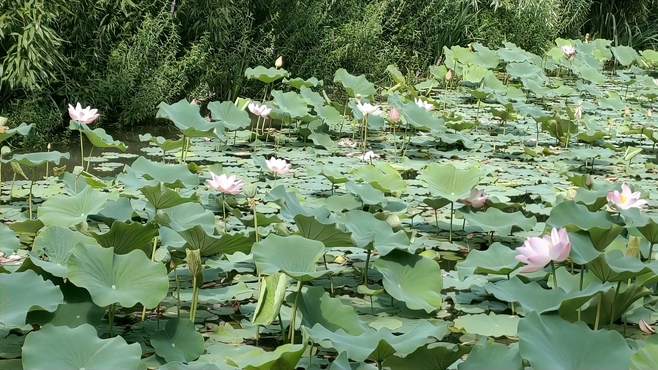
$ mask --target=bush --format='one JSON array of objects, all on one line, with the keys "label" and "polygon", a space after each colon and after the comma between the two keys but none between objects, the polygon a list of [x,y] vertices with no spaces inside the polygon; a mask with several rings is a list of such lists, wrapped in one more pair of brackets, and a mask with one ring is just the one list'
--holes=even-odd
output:
[{"label": "bush", "polygon": [[45,151],[47,143],[56,143],[61,144],[66,143],[66,132],[63,128],[68,127],[68,120],[65,121],[60,108],[53,100],[48,97],[34,94],[12,102],[4,107],[0,112],[0,116],[6,116],[9,120],[9,126],[14,127],[23,122],[33,124],[33,128],[28,136],[24,138],[18,135],[9,143],[14,146],[20,146],[29,148],[33,151]]}]

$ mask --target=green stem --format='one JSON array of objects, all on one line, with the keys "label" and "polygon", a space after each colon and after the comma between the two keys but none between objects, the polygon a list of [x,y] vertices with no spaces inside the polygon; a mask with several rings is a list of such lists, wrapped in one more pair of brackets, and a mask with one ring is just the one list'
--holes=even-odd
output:
[{"label": "green stem", "polygon": [[364,284],[367,285],[368,283],[368,274],[369,264],[371,256],[371,251],[369,248],[367,251],[367,255],[365,264],[364,275]]},{"label": "green stem", "polygon": [[181,305],[180,294],[180,282],[176,266],[174,266],[175,280],[177,295],[177,316],[180,320],[180,314],[181,310],[180,309]]},{"label": "green stem", "polygon": [[34,179],[31,179],[29,191],[28,200],[29,213],[29,217],[30,221],[32,219],[33,211],[33,194],[32,196],[33,191]]},{"label": "green stem", "polygon": [[190,308],[190,320],[193,324],[194,323],[196,315],[196,311],[197,297],[198,297],[197,293],[198,289],[197,284],[197,278],[195,273],[193,276],[193,293],[192,300]]},{"label": "green stem", "polygon": [[256,242],[259,242],[259,238],[258,225],[257,216],[256,205],[254,205],[253,210],[254,225],[255,233],[255,238]]},{"label": "green stem", "polygon": [[449,242],[452,242],[453,221],[454,206],[454,202],[451,202],[450,205],[450,219],[449,238]]},{"label": "green stem", "polygon": [[186,137],[187,136],[183,135],[182,140],[181,152],[180,157],[180,161],[183,162],[184,162],[185,157],[186,145]]},{"label": "green stem", "polygon": [[81,166],[84,170],[84,149],[83,140],[82,125],[81,123],[79,128],[80,142],[80,150],[81,162]]},{"label": "green stem", "polygon": [[226,233],[226,228],[227,224],[226,221],[226,216],[225,199],[225,195],[223,192],[221,195],[222,208],[223,216],[222,220],[224,223],[224,233]]},{"label": "green stem", "polygon": [[611,315],[609,325],[611,328],[614,322],[615,314],[615,302],[619,293],[620,288],[621,284],[621,282],[620,280],[617,284],[617,285],[613,298],[611,306]]},{"label": "green stem", "polygon": [[655,243],[651,243],[649,251],[649,255],[648,258],[650,262],[653,258],[653,248]]},{"label": "green stem", "polygon": [[[330,282],[330,293],[332,297],[334,294],[334,287],[333,278],[330,274],[329,278]],[[326,252],[324,255],[323,253],[323,259],[325,270],[329,270],[328,267],[326,256]]]},{"label": "green stem", "polygon": [[598,330],[599,326],[600,317],[602,301],[603,299],[603,293],[599,294],[599,301],[597,305],[596,317],[595,318],[594,330]]},{"label": "green stem", "polygon": [[553,261],[551,261],[552,275],[553,282],[554,288],[555,289],[559,288],[558,287],[556,274],[556,270],[555,265]]},{"label": "green stem", "polygon": [[109,330],[110,336],[113,336],[113,327],[115,311],[115,305],[113,304],[111,304],[109,308],[108,316]]},{"label": "green stem", "polygon": [[289,328],[289,333],[290,343],[294,345],[295,337],[296,316],[297,310],[299,297],[301,294],[302,285],[302,281],[298,281],[297,285],[297,289],[293,306],[291,320]]},{"label": "green stem", "polygon": [[[584,277],[585,266],[581,266],[580,275],[579,287],[579,291],[582,291],[583,287]],[[578,317],[578,321],[582,320],[581,319],[581,307],[579,307],[577,311]]]},{"label": "green stem", "polygon": [[[152,247],[152,251],[151,256],[150,258],[152,262],[154,261],[156,248],[157,248],[157,242],[158,238],[156,235],[153,239]],[[141,321],[144,321],[146,317],[146,308],[144,305],[142,310],[141,317]]]},{"label": "green stem", "polygon": [[281,315],[281,314],[279,311],[278,318],[280,328],[281,336],[281,341],[283,342],[285,341],[284,334],[285,332],[283,322]]}]

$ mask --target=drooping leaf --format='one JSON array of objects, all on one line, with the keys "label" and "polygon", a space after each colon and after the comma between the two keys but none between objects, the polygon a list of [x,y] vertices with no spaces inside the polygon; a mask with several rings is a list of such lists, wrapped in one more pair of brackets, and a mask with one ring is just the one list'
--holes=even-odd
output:
[{"label": "drooping leaf", "polygon": [[4,330],[21,327],[25,324],[25,320],[28,312],[35,310],[44,310],[50,312],[56,311],[58,305],[63,303],[63,295],[59,288],[50,281],[44,279],[31,270],[6,274],[0,273],[0,317],[0,329]]},{"label": "drooping leaf", "polygon": [[469,195],[472,188],[478,184],[482,175],[481,170],[476,166],[463,169],[458,168],[451,164],[440,165],[436,164],[430,164],[422,170],[420,177],[430,188],[432,196],[440,196],[454,202]]},{"label": "drooping leaf", "polygon": [[304,238],[304,237],[296,235],[282,237],[271,233],[267,238],[260,242],[255,244],[252,250],[256,266],[259,274],[275,274],[279,272],[284,272],[295,280],[306,281],[311,280],[324,275],[328,271],[317,271],[316,263],[325,252],[325,247],[321,242]]},{"label": "drooping leaf", "polygon": [[204,340],[202,335],[197,331],[192,322],[186,319],[169,319],[163,330],[158,331],[151,336],[150,341],[157,355],[163,358],[166,362],[175,361],[188,362],[196,360],[204,351]]}]

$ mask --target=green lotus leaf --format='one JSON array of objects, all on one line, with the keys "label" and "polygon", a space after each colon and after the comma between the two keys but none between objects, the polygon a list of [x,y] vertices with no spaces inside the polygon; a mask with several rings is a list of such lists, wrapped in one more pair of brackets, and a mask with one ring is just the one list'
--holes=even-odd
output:
[{"label": "green lotus leaf", "polygon": [[61,153],[58,151],[51,151],[49,152],[38,152],[22,154],[15,154],[11,159],[11,161],[16,163],[20,165],[20,166],[33,167],[44,165],[47,163],[50,163],[55,165],[59,165],[63,159],[70,159],[70,153]]},{"label": "green lotus leaf", "polygon": [[33,263],[53,275],[65,278],[68,273],[68,261],[75,246],[80,245],[88,247],[98,246],[96,240],[79,232],[73,231],[67,228],[55,226],[51,227],[46,227],[40,230],[35,238],[30,257]]},{"label": "green lotus leaf", "polygon": [[517,335],[517,328],[519,320],[519,317],[515,315],[511,315],[495,314],[491,312],[488,314],[466,315],[458,317],[454,322],[455,328],[460,328],[470,334],[493,337],[498,337],[505,336],[512,337]]},{"label": "green lotus leaf", "polygon": [[422,369],[445,370],[451,367],[451,365],[461,358],[467,350],[465,347],[450,343],[442,342],[438,342],[421,347],[412,353],[404,357],[391,356],[386,359],[383,364],[384,368],[399,370],[413,370]]},{"label": "green lotus leaf", "polygon": [[346,186],[346,190],[356,195],[361,199],[364,204],[371,205],[383,204],[387,202],[383,192],[369,184],[359,184],[352,182],[348,182]]},{"label": "green lotus leaf", "polygon": [[409,238],[405,232],[401,230],[395,233],[392,228],[387,222],[379,220],[369,213],[361,210],[352,210],[341,215],[339,221],[351,234],[352,239],[357,247],[367,249],[375,249],[383,256],[388,254],[397,249],[407,249],[410,243]]},{"label": "green lotus leaf", "polygon": [[401,114],[409,125],[419,129],[434,130],[444,130],[443,121],[421,107],[412,102],[411,103],[403,104],[400,109]]},{"label": "green lotus leaf", "polygon": [[24,136],[28,135],[33,125],[29,124],[21,123],[19,126],[9,129],[1,133],[0,134],[0,143],[1,143],[9,139],[17,134]]},{"label": "green lotus leaf", "polygon": [[312,280],[327,273],[327,271],[317,271],[317,266],[316,264],[325,252],[325,248],[322,242],[308,239],[301,236],[295,235],[284,237],[273,234],[271,234],[261,242],[254,244],[252,251],[257,269],[260,274],[275,274],[279,272],[284,272],[295,280],[304,281]]},{"label": "green lotus leaf", "polygon": [[407,185],[397,170],[389,164],[382,162],[377,162],[373,165],[367,165],[356,168],[352,173],[363,181],[370,184],[374,187],[386,193],[391,193],[397,195],[402,194],[406,189]]},{"label": "green lotus leaf", "polygon": [[41,310],[52,312],[56,310],[59,304],[63,304],[63,295],[59,288],[50,281],[44,279],[31,270],[27,270],[22,272],[6,273],[0,273],[0,305],[0,330],[7,330],[15,328],[20,328],[26,324],[26,316],[30,311]]},{"label": "green lotus leaf", "polygon": [[345,247],[352,246],[353,244],[351,233],[340,230],[335,223],[325,223],[318,221],[314,216],[305,216],[300,214],[294,217],[295,223],[299,230],[299,234],[305,238],[319,241],[323,243],[325,247]]},{"label": "green lotus leaf", "polygon": [[566,293],[563,289],[544,289],[536,282],[532,282],[525,284],[517,277],[513,277],[508,280],[503,280],[486,286],[486,290],[500,300],[508,302],[518,302],[525,312],[533,312],[544,313],[554,311],[574,311],[584,305],[593,297],[602,293],[608,292],[614,289],[614,285],[609,283],[603,284],[597,284],[593,283],[582,290],[574,290]]},{"label": "green lotus leaf", "polygon": [[339,82],[342,85],[351,97],[355,97],[359,96],[364,97],[374,96],[376,92],[375,85],[366,79],[365,75],[359,75],[357,76],[349,74],[345,69],[341,68],[335,72],[333,83]]},{"label": "green lotus leaf", "polygon": [[[239,282],[236,284],[220,288],[204,288],[199,291],[199,302],[207,304],[213,304],[220,303],[224,304],[231,301],[249,299],[254,295],[254,289],[247,287],[243,282]],[[181,291],[181,300],[186,301],[191,301],[193,292],[192,289]]]},{"label": "green lotus leaf", "polygon": [[564,227],[575,227],[581,230],[589,230],[595,228],[606,229],[612,227],[613,223],[608,213],[603,211],[597,212],[590,212],[585,205],[579,204],[574,201],[567,200],[560,203],[553,208],[547,223],[557,228]]},{"label": "green lotus leaf", "polygon": [[570,257],[575,263],[582,265],[586,264],[596,259],[601,254],[594,245],[588,233],[580,231],[582,232],[570,232],[569,236],[572,246]]},{"label": "green lotus leaf", "polygon": [[641,233],[650,243],[654,244],[658,243],[658,222],[652,217],[647,224],[641,227],[638,227],[638,229]]},{"label": "green lotus leaf", "polygon": [[165,209],[189,202],[198,202],[198,198],[195,194],[187,198],[180,195],[180,193],[169,188],[160,182],[159,184],[152,186],[145,186],[140,189],[141,192],[149,202],[155,209]]},{"label": "green lotus leaf", "polygon": [[540,315],[533,313],[520,321],[518,330],[519,338],[519,348],[521,356],[529,362],[533,368],[538,370],[579,369],[628,369],[630,364],[631,351],[622,335],[615,331],[607,330],[594,331],[581,322],[573,324],[554,316]]},{"label": "green lotus leaf", "polygon": [[203,337],[196,329],[193,323],[186,319],[171,319],[167,321],[164,329],[156,332],[151,336],[150,341],[157,355],[169,362],[174,361],[188,362],[196,360],[204,351],[204,341]]},{"label": "green lotus leaf", "polygon": [[280,308],[284,300],[289,283],[289,279],[287,275],[283,273],[277,273],[261,278],[259,297],[252,319],[252,323],[259,325],[269,325],[276,319],[280,312]]},{"label": "green lotus leaf", "polygon": [[202,256],[206,257],[221,253],[226,254],[232,254],[238,252],[249,253],[254,242],[254,238],[249,236],[245,236],[241,234],[224,234],[220,236],[210,235],[201,225],[197,225],[189,229],[178,231],[179,235],[186,241],[185,248],[194,249],[199,249]]},{"label": "green lotus leaf", "polygon": [[522,361],[517,344],[513,344],[509,346],[501,343],[491,342],[486,338],[482,338],[473,348],[464,362],[458,365],[458,370],[478,370],[482,369],[497,370],[523,370]]},{"label": "green lotus leaf", "polygon": [[75,328],[47,325],[38,331],[34,331],[27,335],[23,348],[23,370],[69,369],[104,370],[116,369],[137,370],[142,369],[141,360],[142,351],[139,344],[135,343],[128,345],[124,339],[119,336],[107,339],[100,339],[94,327],[88,324],[84,324]]},{"label": "green lotus leaf", "polygon": [[88,187],[79,193],[72,196],[61,195],[53,197],[45,201],[37,210],[38,219],[46,226],[52,226],[69,227],[77,225],[86,221],[88,216],[99,213],[103,208],[108,199],[111,194],[98,191]]},{"label": "green lotus leaf", "polygon": [[475,84],[480,84],[481,82],[488,73],[492,73],[486,67],[475,64],[466,64],[463,69],[462,76],[463,80]]},{"label": "green lotus leaf", "polygon": [[387,293],[396,299],[405,303],[408,308],[416,310],[422,309],[429,313],[442,307],[442,274],[439,266],[434,260],[402,251],[396,250],[376,260],[374,266],[383,275],[383,284]]},{"label": "green lotus leaf", "polygon": [[54,312],[40,311],[32,311],[28,314],[27,321],[33,325],[37,324],[43,326],[48,324],[56,326],[67,326],[71,328],[77,327],[83,324],[101,325],[103,317],[106,315],[107,310],[94,304],[86,290],[75,286],[71,284],[62,284],[60,288],[64,296],[64,303],[59,305]]},{"label": "green lotus leaf", "polygon": [[253,68],[247,68],[245,71],[245,77],[248,79],[256,79],[266,84],[270,84],[290,75],[285,69],[276,68],[272,67],[268,68],[260,65]]},{"label": "green lotus leaf", "polygon": [[186,165],[180,164],[166,164],[154,162],[142,157],[138,157],[123,174],[117,176],[118,180],[122,182],[132,189],[139,189],[145,186],[153,186],[162,183],[176,187],[182,187],[186,186],[191,187],[199,184],[199,177],[195,174],[191,173]]},{"label": "green lotus leaf", "polygon": [[325,133],[317,132],[312,132],[308,137],[316,146],[320,146],[330,151],[336,150],[337,145],[331,138],[331,136]]},{"label": "green lotus leaf", "polygon": [[651,370],[655,368],[655,365],[658,361],[658,344],[654,343],[647,343],[638,351],[634,353],[631,357],[631,361],[630,370]]},{"label": "green lotus leaf", "polygon": [[173,122],[176,127],[187,137],[215,137],[214,132],[217,126],[208,122],[200,113],[200,106],[198,105],[189,103],[186,99],[183,99],[171,105],[161,102],[158,106],[158,111],[155,118],[160,118],[167,119]]},{"label": "green lotus leaf", "polygon": [[95,233],[91,234],[102,247],[109,248],[113,248],[116,254],[126,254],[136,250],[140,250],[150,257],[153,249],[153,238],[158,235],[158,229],[156,224],[151,222],[144,224],[135,222],[127,223],[116,221],[112,223],[109,231],[103,234]]},{"label": "green lotus leaf", "polygon": [[632,48],[628,46],[620,45],[611,48],[612,53],[617,61],[623,66],[629,66],[634,62],[640,60],[640,55]]},{"label": "green lotus leaf", "polygon": [[166,268],[163,264],[151,261],[142,251],[136,250],[124,255],[116,255],[113,248],[89,247],[78,245],[69,260],[69,280],[77,286],[87,289],[92,297],[93,302],[102,307],[117,303],[123,307],[131,307],[138,303],[148,308],[154,308],[166,296],[169,285]]},{"label": "green lotus leaf", "polygon": [[441,340],[448,332],[447,325],[442,322],[436,325],[424,319],[414,320],[406,333],[401,335],[394,335],[387,327],[379,330],[369,329],[358,335],[351,335],[340,329],[333,332],[318,324],[314,325],[308,332],[313,341],[326,348],[332,348],[339,352],[345,352],[349,358],[355,361],[363,361],[370,359],[380,363],[395,354],[401,357],[407,356],[434,339]]},{"label": "green lotus leaf", "polygon": [[280,110],[292,118],[302,118],[308,115],[309,109],[306,102],[301,95],[295,92],[283,92],[278,90],[274,90],[271,94],[276,104]]},{"label": "green lotus leaf", "polygon": [[334,360],[331,364],[331,366],[327,369],[330,370],[352,370],[352,368],[349,362],[349,360],[346,353],[345,352],[341,352]]},{"label": "green lotus leaf", "polygon": [[86,125],[78,125],[82,127],[82,131],[94,147],[99,148],[115,148],[123,152],[127,151],[127,147],[122,141],[116,140],[102,128],[91,129]]},{"label": "green lotus leaf", "polygon": [[13,230],[3,223],[0,223],[0,251],[6,255],[10,255],[20,247],[20,241],[16,234]]},{"label": "green lotus leaf", "polygon": [[235,355],[229,355],[226,361],[229,364],[235,366],[240,369],[249,370],[266,370],[289,369],[294,368],[299,361],[304,352],[306,346],[299,344],[285,344],[278,347],[272,352],[268,352],[256,347],[248,347],[246,351]]},{"label": "green lotus leaf", "polygon": [[338,125],[345,119],[338,110],[332,106],[325,105],[323,106],[314,108],[316,112],[318,117],[322,119],[325,124]]},{"label": "green lotus leaf", "polygon": [[212,233],[214,230],[215,218],[213,213],[198,203],[189,202],[158,211],[156,218],[156,220],[159,224],[164,225],[178,232],[181,232],[197,226],[201,227],[208,233]]},{"label": "green lotus leaf", "polygon": [[486,251],[475,250],[471,250],[466,259],[458,263],[456,267],[457,271],[468,271],[469,274],[475,273],[480,274],[487,274],[508,275],[518,267],[519,263],[514,257],[518,254],[514,250],[500,243],[494,243]]},{"label": "green lotus leaf", "polygon": [[613,250],[605,254],[602,254],[596,259],[592,261],[588,264],[588,269],[602,281],[618,282],[627,280],[648,272],[655,274],[651,267],[645,264],[635,257],[625,256],[620,250]]},{"label": "green lotus leaf", "polygon": [[247,128],[252,123],[248,113],[244,110],[239,108],[233,103],[229,101],[221,102],[222,103],[214,101],[209,103],[207,107],[211,114],[213,121],[218,121],[223,128],[233,131]]},{"label": "green lotus leaf", "polygon": [[[362,333],[366,330],[364,325],[360,320],[354,308],[343,303],[340,299],[331,297],[322,287],[305,287],[298,301],[298,307],[302,315],[302,325],[311,328],[315,325],[318,324],[329,330],[334,331],[341,329],[351,335],[358,335]],[[294,301],[296,293],[288,297],[288,301]]]},{"label": "green lotus leaf", "polygon": [[427,184],[430,189],[432,196],[439,196],[455,202],[469,195],[472,188],[479,184],[482,174],[481,169],[477,166],[466,168],[458,168],[451,164],[440,165],[436,164],[430,164],[421,171],[419,178]]},{"label": "green lotus leaf", "polygon": [[148,142],[153,145],[156,145],[161,148],[164,152],[182,148],[184,141],[182,138],[178,140],[167,139],[161,136],[154,137],[149,133],[143,135],[138,133],[138,137],[141,142]]},{"label": "green lotus leaf", "polygon": [[507,235],[512,233],[513,228],[518,228],[525,231],[531,230],[536,225],[536,218],[533,216],[527,219],[521,211],[510,213],[504,212],[497,208],[492,207],[483,212],[474,212],[470,210],[460,210],[468,225],[480,228],[486,232],[495,232],[501,235]]},{"label": "green lotus leaf", "polygon": [[323,85],[323,81],[313,77],[310,78],[305,80],[301,78],[288,79],[284,79],[283,83],[287,84],[292,87],[298,89],[300,89],[304,87],[308,88],[321,86]]},{"label": "green lotus leaf", "polygon": [[324,106],[326,102],[325,98],[317,92],[312,90],[307,87],[301,87],[299,94],[304,98],[307,103],[315,108]]}]

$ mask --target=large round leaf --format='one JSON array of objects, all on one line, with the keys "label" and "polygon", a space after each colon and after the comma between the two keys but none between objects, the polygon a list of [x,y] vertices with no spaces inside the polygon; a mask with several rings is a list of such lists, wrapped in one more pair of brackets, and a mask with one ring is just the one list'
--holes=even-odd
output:
[{"label": "large round leaf", "polygon": [[271,92],[274,101],[282,112],[288,115],[292,118],[301,118],[307,115],[309,110],[306,102],[298,93],[294,92],[283,92],[276,90]]},{"label": "large round leaf", "polygon": [[325,247],[321,242],[309,239],[296,235],[284,237],[274,234],[270,234],[267,238],[260,242],[255,244],[252,250],[256,267],[260,274],[275,274],[279,272],[283,272],[297,280],[305,281],[314,279],[328,272],[326,271],[317,271],[317,267],[316,263],[325,252]]},{"label": "large round leaf", "polygon": [[247,68],[245,71],[245,77],[248,79],[256,79],[264,83],[269,84],[276,81],[289,76],[289,73],[284,69],[277,68],[271,67],[267,68],[261,65],[253,68]]},{"label": "large round leaf", "polygon": [[244,129],[248,127],[251,122],[250,118],[247,112],[239,108],[233,103],[229,101],[221,102],[214,101],[209,103],[207,107],[210,111],[214,121],[218,121],[225,129],[233,131],[233,130]]},{"label": "large round leaf", "polygon": [[43,310],[51,312],[55,311],[59,304],[63,303],[63,295],[59,288],[50,281],[44,279],[31,270],[21,272],[16,272],[9,274],[0,274],[0,329],[9,329],[21,327],[25,324],[25,320],[28,313],[33,310]]},{"label": "large round leaf", "polygon": [[167,321],[164,329],[153,334],[150,341],[157,355],[165,359],[167,362],[174,361],[188,362],[196,360],[204,351],[204,340],[202,335],[196,331],[193,323],[186,319],[172,319]]},{"label": "large round leaf", "polygon": [[430,188],[432,196],[440,196],[454,202],[467,196],[471,191],[479,182],[482,175],[480,168],[476,166],[463,169],[458,168],[451,164],[440,165],[436,164],[430,164],[421,172],[420,179],[424,181]]},{"label": "large round leaf", "polygon": [[593,331],[582,322],[570,323],[555,316],[540,315],[533,313],[520,321],[518,333],[520,338],[519,347],[521,355],[524,359],[528,360],[534,369],[539,370],[606,369],[628,369],[630,364],[630,357],[632,353],[623,336],[616,331],[604,330]]},{"label": "large round leaf", "polygon": [[86,221],[88,215],[96,214],[102,210],[110,194],[95,190],[87,186],[84,190],[72,196],[63,195],[50,198],[38,208],[38,218],[47,226],[71,227]]},{"label": "large round leaf", "polygon": [[58,151],[51,151],[49,152],[38,152],[22,154],[16,154],[12,157],[11,161],[16,162],[22,166],[33,167],[44,165],[47,163],[51,163],[55,165],[59,165],[62,160],[71,158],[69,153],[62,153]]},{"label": "large round leaf", "polygon": [[72,283],[88,290],[94,302],[100,306],[107,306],[117,303],[124,307],[132,307],[139,302],[148,308],[155,307],[167,294],[169,283],[165,266],[160,263],[150,261],[142,251],[136,250],[124,255],[114,255],[114,248],[90,247],[78,245],[74,250],[69,262],[69,278]]},{"label": "large round leaf", "polygon": [[0,223],[0,252],[1,252],[7,255],[11,254],[20,247],[20,241],[16,234],[13,230],[3,223]]},{"label": "large round leaf", "polygon": [[88,324],[84,324],[75,328],[71,328],[64,326],[45,326],[41,330],[31,332],[26,338],[23,348],[23,369],[28,370],[73,369],[98,370],[136,370],[141,369],[141,347],[137,342],[129,345],[120,336],[107,339],[98,338],[95,328]]},{"label": "large round leaf", "polygon": [[439,265],[434,260],[402,251],[396,250],[374,262],[374,266],[383,276],[383,284],[386,291],[394,298],[404,302],[410,309],[423,310],[429,313],[441,308],[442,300],[442,277]]},{"label": "large round leaf", "polygon": [[512,272],[519,266],[519,262],[514,258],[517,254],[514,250],[500,243],[493,243],[486,251],[475,250],[471,250],[466,259],[457,264],[457,270],[464,270],[470,273],[489,274],[497,274],[506,275]]},{"label": "large round leaf", "polygon": [[183,99],[171,105],[162,102],[158,106],[158,111],[156,115],[157,118],[164,118],[172,121],[177,128],[186,136],[191,137],[209,137],[214,136],[213,132],[217,125],[211,124],[202,117],[200,113],[200,106],[195,104],[190,104],[187,100]]},{"label": "large round leaf", "polygon": [[533,216],[527,219],[521,211],[510,213],[504,212],[497,208],[492,207],[483,212],[473,212],[470,210],[463,210],[462,213],[468,225],[480,228],[481,229],[486,232],[495,232],[501,235],[505,235],[510,234],[515,227],[527,231],[532,229],[536,223],[536,218]]},{"label": "large round leaf", "polygon": [[73,231],[69,229],[56,226],[42,228],[35,238],[33,248],[30,256],[33,263],[44,269],[46,271],[58,277],[66,277],[68,273],[68,261],[76,245],[82,245],[86,247],[99,246],[96,240],[79,232]]},{"label": "large round leaf", "polygon": [[376,90],[374,84],[367,80],[366,75],[357,75],[359,76],[352,75],[342,68],[339,68],[335,73],[334,78],[334,82],[339,82],[347,91],[350,96],[354,97],[359,96],[363,97],[367,97],[375,94]]}]

